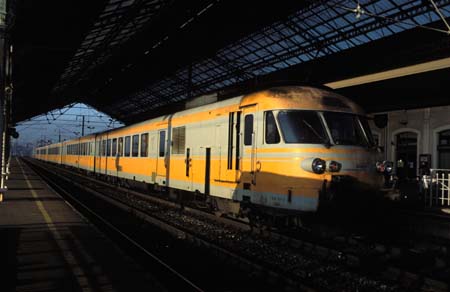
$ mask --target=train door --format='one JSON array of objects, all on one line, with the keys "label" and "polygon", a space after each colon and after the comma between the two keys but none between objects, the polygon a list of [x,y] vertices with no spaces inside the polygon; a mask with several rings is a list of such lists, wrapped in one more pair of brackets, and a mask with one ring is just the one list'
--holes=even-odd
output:
[{"label": "train door", "polygon": [[167,147],[167,129],[163,129],[163,130],[158,131],[158,140],[157,138],[158,147],[156,163],[156,182],[157,184],[162,186],[166,186],[167,162],[168,164],[167,157],[168,150]]},{"label": "train door", "polygon": [[245,107],[242,112],[243,117],[242,134],[241,149],[242,147],[242,164],[241,169],[242,175],[241,180],[244,184],[244,189],[250,189],[250,185],[256,185],[256,176],[259,166],[257,160],[257,105],[252,105],[254,106]]},{"label": "train door", "polygon": [[95,135],[94,139],[94,143],[93,148],[94,146],[93,153],[94,158],[93,165],[93,172],[96,173],[97,173],[97,169],[99,161],[99,155],[98,146],[99,142],[98,139],[98,135]]},{"label": "train door", "polygon": [[76,162],[77,168],[80,168],[81,151],[81,140],[82,139],[78,138],[78,141],[76,145],[77,149],[76,153],[77,157]]},{"label": "train door", "polygon": [[149,148],[150,166],[151,182],[154,183],[156,182],[157,172],[157,162],[159,153],[158,136],[159,132],[150,132],[149,137]]},{"label": "train door", "polygon": [[64,144],[62,141],[61,144],[59,146],[59,157],[60,155],[59,164],[63,165],[61,164],[63,164],[64,152]]},{"label": "train door", "polygon": [[204,194],[206,195],[210,195],[210,187],[211,161],[211,148],[206,148],[205,159],[205,169],[204,188]]},{"label": "train door", "polygon": [[193,190],[193,185],[194,175],[192,159],[192,151],[190,147],[186,148],[185,159],[185,174],[186,178],[188,181],[188,186],[187,186],[189,190]]},{"label": "train door", "polygon": [[[221,127],[216,127],[216,144],[221,145],[221,159],[222,161],[219,167],[219,172],[220,180],[232,183],[237,183],[240,179],[242,160],[241,162],[242,152],[241,142],[242,138],[242,125],[242,111],[238,111],[234,112],[229,112],[227,128]],[[226,142],[222,140],[223,135],[227,133],[227,138]]]}]

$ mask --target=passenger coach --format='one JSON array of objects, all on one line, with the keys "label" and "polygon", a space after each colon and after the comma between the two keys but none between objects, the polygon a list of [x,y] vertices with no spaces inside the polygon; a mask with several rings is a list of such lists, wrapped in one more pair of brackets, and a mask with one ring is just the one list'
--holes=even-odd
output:
[{"label": "passenger coach", "polygon": [[379,190],[383,182],[384,163],[377,160],[379,154],[372,137],[365,114],[360,107],[345,97],[324,89],[293,86],[289,87],[277,87],[179,112],[110,131],[90,135],[69,141],[37,148],[35,157],[42,160],[83,169],[89,172],[116,178],[140,181],[180,193],[191,192],[203,194],[220,209],[237,213],[242,205],[272,210],[316,212],[321,204],[333,198],[339,184],[351,182],[352,187],[360,191]]}]

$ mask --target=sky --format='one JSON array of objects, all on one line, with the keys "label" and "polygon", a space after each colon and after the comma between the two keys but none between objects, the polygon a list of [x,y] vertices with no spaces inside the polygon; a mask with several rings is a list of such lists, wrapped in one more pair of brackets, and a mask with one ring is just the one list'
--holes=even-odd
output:
[{"label": "sky", "polygon": [[44,143],[53,143],[73,139],[81,136],[82,132],[83,116],[84,118],[84,134],[86,135],[123,126],[122,123],[101,112],[100,112],[89,106],[81,103],[74,103],[63,108],[54,110],[49,112],[18,123],[16,129],[19,134],[19,139],[12,139],[12,144],[23,145],[31,144],[34,146]]}]

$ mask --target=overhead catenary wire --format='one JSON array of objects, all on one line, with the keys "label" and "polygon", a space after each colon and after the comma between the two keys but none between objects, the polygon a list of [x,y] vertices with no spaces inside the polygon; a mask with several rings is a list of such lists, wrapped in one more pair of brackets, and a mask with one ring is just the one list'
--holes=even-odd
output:
[{"label": "overhead catenary wire", "polygon": [[[405,21],[373,13],[363,8],[359,2],[358,2],[355,8],[345,6],[338,4],[334,4],[326,3],[326,5],[355,13],[355,18],[359,18],[363,15],[371,16],[372,17],[389,21],[394,23],[411,26],[412,27],[416,27],[424,29],[438,32],[443,33],[449,35],[450,33],[450,27],[448,31],[441,29],[424,25],[421,25],[416,23],[412,23]],[[437,7],[435,7],[439,12],[438,14],[442,15]],[[444,19],[444,23],[448,26],[448,23]]]},{"label": "overhead catenary wire", "polygon": [[434,8],[435,10],[435,11],[444,23],[447,28],[447,34],[449,34],[450,36],[450,26],[440,10],[437,6],[435,2],[433,0],[429,0]]}]

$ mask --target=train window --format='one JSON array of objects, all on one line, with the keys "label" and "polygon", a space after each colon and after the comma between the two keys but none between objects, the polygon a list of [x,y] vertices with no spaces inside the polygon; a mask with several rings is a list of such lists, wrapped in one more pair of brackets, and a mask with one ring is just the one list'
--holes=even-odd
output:
[{"label": "train window", "polygon": [[106,156],[106,140],[104,140],[102,141],[101,150],[102,156]]},{"label": "train window", "polygon": [[111,139],[107,139],[106,152],[106,156],[111,156]]},{"label": "train window", "polygon": [[165,136],[166,132],[164,131],[160,131],[159,144],[159,157],[164,157],[165,155]]},{"label": "train window", "polygon": [[233,136],[234,138],[233,132],[234,126],[233,128],[234,120],[234,112],[230,112],[232,113],[229,113],[228,135],[228,150],[227,169],[232,169],[233,155]]},{"label": "train window", "polygon": [[362,130],[358,122],[358,117],[355,115],[346,113],[330,112],[325,112],[324,115],[325,119],[330,130],[331,135],[335,144],[340,145],[362,145],[366,146],[368,142],[365,139],[363,135]]},{"label": "train window", "polygon": [[129,157],[131,152],[130,150],[131,148],[130,146],[131,138],[132,137],[129,136],[125,137],[125,143],[124,152],[124,156]]},{"label": "train window", "polygon": [[118,156],[123,156],[123,137],[120,137],[118,140]]},{"label": "train window", "polygon": [[132,138],[132,156],[134,157],[138,157],[139,153],[139,135],[133,135]]},{"label": "train window", "polygon": [[246,115],[244,119],[244,145],[252,145],[252,140],[254,125],[253,127],[254,121],[253,115]]},{"label": "train window", "polygon": [[185,152],[185,126],[181,127],[173,128],[172,137],[172,154],[184,154]]},{"label": "train window", "polygon": [[115,139],[112,139],[112,152],[111,150],[112,154],[111,154],[114,158],[117,154],[117,138],[113,138]]},{"label": "train window", "polygon": [[267,111],[265,114],[265,140],[267,144],[276,144],[280,142],[280,135],[278,131],[274,115],[272,111]]},{"label": "train window", "polygon": [[375,140],[369,125],[368,121],[366,117],[360,116],[359,119],[363,128],[365,133],[368,140],[369,146],[378,146],[378,142],[375,142]]},{"label": "train window", "polygon": [[235,160],[235,169],[238,170],[240,169],[240,165],[239,161],[240,157],[240,136],[241,120],[241,116],[242,112],[238,111],[236,117],[236,140],[236,145],[235,149],[236,153]]},{"label": "train window", "polygon": [[320,144],[328,142],[328,139],[321,121],[317,112],[311,111],[300,111],[280,111],[278,114],[278,120],[284,139],[286,143],[297,143]]},{"label": "train window", "polygon": [[146,134],[141,134],[141,141],[140,156],[143,157],[147,157],[148,155],[148,133],[144,133]]}]

